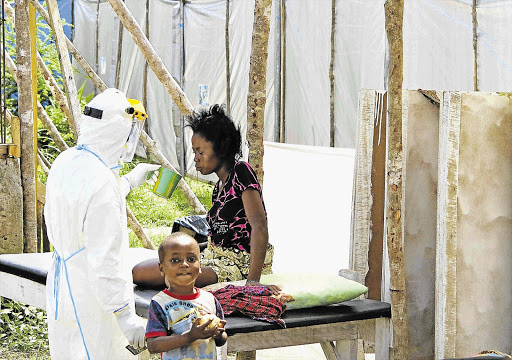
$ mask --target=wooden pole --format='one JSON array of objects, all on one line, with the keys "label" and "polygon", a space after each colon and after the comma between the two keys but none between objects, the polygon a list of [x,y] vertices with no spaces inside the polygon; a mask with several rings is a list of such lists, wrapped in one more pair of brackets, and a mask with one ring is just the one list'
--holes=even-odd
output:
[{"label": "wooden pole", "polygon": [[71,65],[66,39],[67,39],[62,28],[60,14],[58,9],[57,0],[46,0],[50,21],[53,31],[61,69],[62,77],[67,97],[69,109],[71,110],[72,118],[72,122],[75,134],[78,136],[81,117],[81,112],[76,85],[74,79],[73,69]]},{"label": "wooden pole", "polygon": [[[119,88],[120,82],[121,58],[122,60],[123,39],[123,26],[121,22],[119,22],[118,34],[117,47],[117,56],[115,74],[115,88]],[[147,26],[147,21],[146,23],[146,28]],[[144,93],[144,88],[143,91]]]},{"label": "wooden pole", "polygon": [[226,105],[228,114],[230,114],[231,104],[230,106],[231,101],[230,74],[230,54],[229,31],[230,7],[230,0],[225,0],[225,40],[226,62],[226,93],[227,101]]},{"label": "wooden pole", "polygon": [[[108,88],[101,78],[97,74],[91,67],[69,39],[65,37],[65,41],[69,52],[73,57],[79,64],[94,84],[96,88],[102,91]],[[29,0],[34,5],[36,9],[39,13],[49,25],[53,27],[52,22],[49,15],[40,3],[36,0]]]},{"label": "wooden pole", "polygon": [[[94,65],[95,73],[99,75],[99,18],[100,0],[96,0],[96,4],[95,23],[95,38],[94,36],[95,42],[94,41],[95,46],[95,52]],[[97,93],[95,88],[94,96],[98,95],[97,94]]]},{"label": "wooden pole", "polygon": [[270,27],[270,17],[272,0],[255,0],[254,13],[254,19],[252,41],[252,46],[249,75],[249,87],[247,105],[247,140],[249,144],[249,162],[253,168],[260,183],[263,184],[263,157],[264,149],[263,145],[264,125],[264,115],[266,100],[266,73],[268,53],[268,42]]},{"label": "wooden pole", "polygon": [[389,44],[390,57],[389,64],[388,93],[388,127],[387,178],[386,182],[387,194],[386,218],[387,224],[387,238],[390,272],[390,284],[393,336],[393,347],[391,353],[391,358],[397,360],[409,359],[409,341],[408,330],[407,297],[403,251],[402,214],[402,190],[404,153],[402,143],[402,94],[403,72],[403,18],[404,0],[386,0],[385,5],[386,31]]},{"label": "wooden pole", "polygon": [[[64,114],[70,123],[71,128],[73,128],[72,121],[71,113],[67,104],[67,100],[65,95],[60,88],[57,82],[49,70],[44,61],[40,56],[39,52],[36,52],[37,61],[37,65],[40,72],[48,86],[52,94],[56,100],[61,110]],[[5,11],[8,17],[15,23],[15,17],[13,8],[9,4],[4,1],[5,5]],[[30,5],[33,5],[32,1]]]},{"label": "wooden pole", "polygon": [[279,141],[282,143],[286,143],[285,129],[286,131],[285,120],[285,104],[286,100],[285,96],[286,84],[286,9],[285,0],[281,0],[280,7],[281,11],[280,12],[281,16],[280,29],[281,46],[280,51],[280,64],[281,62],[280,71],[280,117],[279,122],[280,132],[280,137]]},{"label": "wooden pole", "polygon": [[[148,71],[148,66],[147,62],[144,63],[143,78],[143,104],[147,104],[148,103],[147,99]],[[150,35],[150,5],[149,0],[146,0],[145,26],[145,33],[149,41]],[[146,121],[146,128],[147,126],[148,125]]]},{"label": "wooden pole", "polygon": [[138,45],[148,64],[152,69],[157,77],[160,81],[180,110],[185,115],[191,115],[194,109],[186,96],[180,88],[160,58],[134,18],[124,3],[120,0],[108,0],[113,9],[119,17],[123,25],[130,33],[135,43]]},{"label": "wooden pole", "polygon": [[[36,190],[35,164],[34,129],[32,90],[31,52],[30,35],[30,31],[16,31],[16,47],[17,61],[18,65],[21,69],[18,74],[18,110],[20,121],[21,143],[21,173],[23,192],[23,215],[24,223],[23,227],[24,239],[24,252],[36,252],[37,248],[36,242],[37,238]],[[17,2],[15,7],[16,19],[15,27],[18,29],[30,29],[29,17],[28,0],[21,0]]]},{"label": "wooden pole", "polygon": [[336,18],[336,0],[332,0],[332,9],[331,13],[332,17],[331,26],[331,58],[329,70],[330,88],[330,147],[335,147],[335,119],[334,104],[335,88],[334,73],[335,51],[335,40]]},{"label": "wooden pole", "polygon": [[37,55],[36,44],[37,31],[36,22],[36,12],[34,6],[28,3],[29,11],[30,46],[31,50],[30,54],[31,76],[32,100],[33,131],[34,150],[34,176],[36,183],[36,235],[35,252],[41,252],[42,230],[42,211],[43,207],[39,201],[41,196],[43,196],[44,190],[41,190],[40,182],[37,177],[38,160],[37,157],[38,142],[37,135],[38,118],[37,113],[37,60],[36,53]]},{"label": "wooden pole", "polygon": [[[103,81],[94,71],[79,52],[69,40],[67,44],[71,54],[79,63],[87,75],[98,89],[102,91],[108,88],[106,84]],[[175,172],[178,172],[165,157],[158,148],[155,141],[151,139],[147,133],[144,130],[141,135],[141,140],[150,154],[154,155],[157,160],[164,166]],[[206,210],[197,197],[190,188],[183,178],[178,184],[178,186],[194,209],[197,214],[205,214]],[[37,0],[29,0],[33,3],[37,10],[50,25],[50,19],[48,14],[44,8],[39,4]],[[191,105],[182,90],[178,87],[178,100],[182,98],[187,100],[183,102],[184,106],[188,106],[192,109]],[[135,21],[129,12],[125,17],[132,17],[132,20]],[[167,71],[162,63],[162,72]],[[166,79],[166,75],[161,78],[159,77],[161,81]],[[185,114],[190,114],[194,110],[191,110]],[[176,102],[176,97],[172,99]],[[131,23],[128,19],[127,23]],[[136,42],[140,46],[140,44]]]},{"label": "wooden pole", "polygon": [[474,91],[478,91],[478,29],[477,6],[477,0],[473,0],[472,9],[472,14],[473,36],[473,41],[474,61]]}]

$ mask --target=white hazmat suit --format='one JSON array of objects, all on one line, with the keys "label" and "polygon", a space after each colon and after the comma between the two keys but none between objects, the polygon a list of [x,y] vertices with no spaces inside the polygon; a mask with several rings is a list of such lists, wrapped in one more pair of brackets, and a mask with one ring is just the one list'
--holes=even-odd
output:
[{"label": "white hazmat suit", "polygon": [[123,93],[115,89],[106,89],[87,105],[96,111],[89,116],[84,115],[77,147],[69,149],[59,155],[53,164],[47,180],[45,214],[48,236],[54,248],[54,260],[47,277],[46,295],[49,341],[52,360],[65,359],[135,359],[125,347],[129,342],[137,347],[144,344],[145,320],[135,315],[132,274],[127,258],[128,243],[125,197],[131,188],[140,185],[149,171],[157,169],[158,165],[140,164],[128,174],[120,178],[116,169],[132,127],[132,118],[125,111],[130,105]]}]

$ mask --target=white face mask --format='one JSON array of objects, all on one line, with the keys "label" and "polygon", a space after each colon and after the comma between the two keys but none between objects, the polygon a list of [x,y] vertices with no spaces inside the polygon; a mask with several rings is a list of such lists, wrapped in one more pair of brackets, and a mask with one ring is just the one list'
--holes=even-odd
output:
[{"label": "white face mask", "polygon": [[131,162],[133,159],[141,133],[144,127],[145,120],[139,121],[138,119],[134,118],[129,136],[124,149],[121,155],[120,160],[124,162]]},{"label": "white face mask", "polygon": [[126,110],[127,113],[133,116],[132,126],[120,160],[124,162],[131,162],[133,159],[141,133],[144,128],[145,121],[147,117],[145,110],[141,102],[137,100],[131,99],[127,99],[132,106]]}]

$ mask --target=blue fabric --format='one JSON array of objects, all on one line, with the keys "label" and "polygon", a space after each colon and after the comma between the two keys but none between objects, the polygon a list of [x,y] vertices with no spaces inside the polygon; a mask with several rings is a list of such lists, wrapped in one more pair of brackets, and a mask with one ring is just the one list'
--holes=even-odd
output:
[{"label": "blue fabric", "polygon": [[89,353],[87,347],[80,322],[78,317],[74,300],[69,280],[68,272],[66,262],[70,259],[75,255],[86,249],[83,247],[76,251],[64,259],[55,249],[54,252],[55,265],[54,286],[54,295],[56,307],[55,310],[55,320],[57,320],[58,316],[59,297],[60,289],[60,284],[61,268],[64,267],[68,289],[73,306],[76,321],[79,327],[83,343],[87,354],[88,359],[90,359]]}]

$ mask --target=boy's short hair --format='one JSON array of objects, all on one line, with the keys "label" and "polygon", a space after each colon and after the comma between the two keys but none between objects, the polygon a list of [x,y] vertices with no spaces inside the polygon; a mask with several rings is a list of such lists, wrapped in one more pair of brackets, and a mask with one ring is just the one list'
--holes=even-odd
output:
[{"label": "boy's short hair", "polygon": [[[165,253],[170,244],[174,243],[177,239],[182,238],[186,238],[191,240],[192,242],[197,244],[197,241],[191,236],[190,235],[183,232],[175,232],[168,236],[163,239],[158,248],[158,252],[159,262],[161,263],[164,261],[165,257]],[[198,248],[199,250],[199,246],[198,244]]]}]

